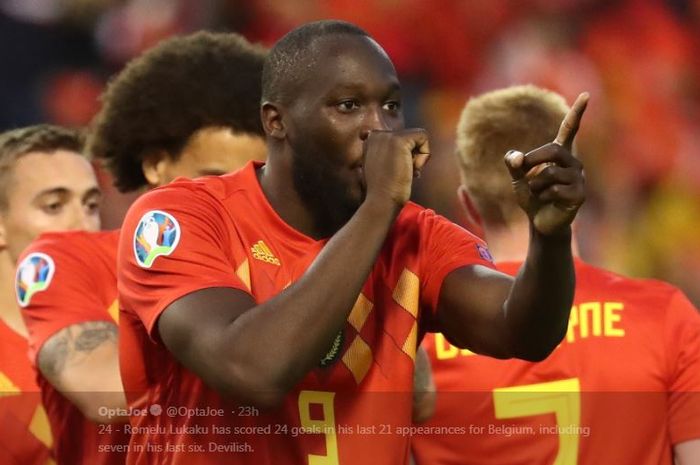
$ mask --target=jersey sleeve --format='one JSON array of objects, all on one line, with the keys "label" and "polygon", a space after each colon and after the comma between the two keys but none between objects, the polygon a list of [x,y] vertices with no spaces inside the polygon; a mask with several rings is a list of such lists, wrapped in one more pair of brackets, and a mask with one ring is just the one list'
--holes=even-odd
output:
[{"label": "jersey sleeve", "polygon": [[24,252],[18,264],[15,286],[23,317],[29,333],[29,357],[34,364],[39,351],[46,341],[62,329],[77,324],[94,321],[107,321],[117,324],[116,319],[108,312],[111,302],[104,301],[104,293],[94,291],[106,285],[115,290],[116,280],[113,270],[104,270],[104,262],[99,260],[86,260],[85,257],[89,255],[90,245],[85,243],[85,237],[52,235],[50,239],[38,239]]},{"label": "jersey sleeve", "polygon": [[426,210],[423,225],[424,229],[421,241],[421,263],[422,277],[421,302],[423,307],[428,309],[429,313],[427,317],[431,319],[436,310],[442,284],[446,276],[452,271],[463,266],[474,265],[481,265],[491,268],[495,268],[492,259],[485,242],[460,226],[429,210]]},{"label": "jersey sleeve", "polygon": [[118,255],[118,288],[121,308],[133,311],[142,322],[150,335],[154,337],[154,327],[158,317],[171,303],[188,294],[205,288],[226,287],[248,292],[247,286],[234,274],[236,269],[232,247],[238,242],[231,237],[237,237],[226,211],[218,199],[204,187],[194,182],[174,184],[145,194],[128,211],[121,234]]},{"label": "jersey sleeve", "polygon": [[681,292],[677,290],[671,299],[667,315],[666,330],[666,341],[669,358],[670,379],[669,388],[669,426],[671,441],[674,445],[688,440],[700,438],[700,313]]}]

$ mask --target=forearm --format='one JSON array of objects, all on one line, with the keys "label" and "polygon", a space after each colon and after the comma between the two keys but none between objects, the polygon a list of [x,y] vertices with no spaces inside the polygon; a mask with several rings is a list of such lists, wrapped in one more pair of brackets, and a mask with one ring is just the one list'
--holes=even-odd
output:
[{"label": "forearm", "polygon": [[688,465],[700,463],[700,439],[692,439],[673,446],[674,454],[674,463],[677,465]]},{"label": "forearm", "polygon": [[127,408],[119,368],[117,344],[109,342],[104,343],[89,354],[80,358],[76,357],[67,361],[66,368],[61,376],[60,389],[64,396],[70,400],[90,420],[97,423],[113,423],[125,421],[129,418],[110,416],[107,412]]},{"label": "forearm", "polygon": [[121,391],[114,391],[112,392],[65,392],[63,393],[80,411],[86,418],[95,423],[113,424],[118,423],[127,423],[129,419],[128,415],[121,414],[121,416],[113,413],[119,411],[126,412],[127,405],[124,393]]},{"label": "forearm", "polygon": [[334,339],[343,326],[374,264],[398,210],[396,206],[384,202],[366,201],[346,225],[333,236],[305,273],[298,281],[274,298],[244,313],[228,326],[225,337],[230,343],[227,352],[238,381],[253,382],[253,389],[264,386],[280,392],[287,392],[311,369],[316,366],[332,345]]},{"label": "forearm", "polygon": [[433,416],[436,405],[436,388],[433,378],[429,356],[423,347],[419,346],[416,354],[414,372],[414,389],[412,418],[414,423],[422,423],[428,420]]},{"label": "forearm", "polygon": [[570,310],[573,301],[575,282],[575,276],[571,245],[571,228],[555,235],[545,236],[531,228],[530,239],[527,258],[516,278],[504,307],[506,326],[513,355],[530,360],[540,360],[546,357],[561,340],[566,332]]},{"label": "forearm", "polygon": [[38,364],[39,369],[49,383],[69,400],[89,419],[96,422],[120,422],[119,418],[109,418],[104,415],[104,410],[125,409],[126,405],[119,369],[117,331],[116,325],[108,322],[97,321],[76,324],[59,331],[44,344],[39,353]]}]

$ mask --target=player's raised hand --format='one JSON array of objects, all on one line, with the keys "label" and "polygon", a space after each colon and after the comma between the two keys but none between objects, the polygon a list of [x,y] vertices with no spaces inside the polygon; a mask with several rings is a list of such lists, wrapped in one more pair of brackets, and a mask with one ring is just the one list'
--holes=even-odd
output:
[{"label": "player's raised hand", "polygon": [[427,132],[423,129],[405,129],[394,131],[371,131],[365,141],[363,169],[367,192],[367,198],[378,196],[385,200],[391,200],[401,207],[410,198],[412,180],[414,176],[420,176],[420,172],[430,156]]},{"label": "player's raised hand", "polygon": [[532,151],[525,155],[521,152],[511,151],[506,154],[505,161],[513,180],[513,186],[520,205],[525,211],[537,230],[543,234],[552,234],[571,224],[579,208],[585,200],[583,166],[572,154],[572,145],[588,102],[589,93],[581,93],[565,117],[554,141]]}]

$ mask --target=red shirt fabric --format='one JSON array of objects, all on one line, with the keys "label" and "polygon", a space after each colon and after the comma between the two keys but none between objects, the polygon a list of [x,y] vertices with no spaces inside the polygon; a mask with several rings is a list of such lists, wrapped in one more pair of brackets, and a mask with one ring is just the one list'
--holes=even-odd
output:
[{"label": "red shirt fabric", "polygon": [[[116,283],[116,253],[119,231],[101,232],[75,231],[43,234],[25,250],[20,258],[17,275],[18,297],[29,333],[29,353],[32,364],[36,367],[36,358],[44,343],[62,329],[77,324],[97,321],[118,322],[118,311]],[[37,379],[54,436],[54,452],[58,465],[88,464],[107,465],[124,464],[128,435],[118,426],[107,427],[91,422],[37,370]]]},{"label": "red shirt fabric", "polygon": [[[128,464],[236,464],[365,463],[404,464],[408,460],[409,436],[402,428],[410,428],[413,366],[421,319],[428,323],[436,304],[442,280],[452,269],[471,264],[493,265],[484,257],[483,243],[458,226],[414,204],[408,204],[399,215],[345,325],[316,370],[312,370],[287,397],[282,408],[265,413],[225,398],[176,361],[157,336],[157,318],[170,304],[188,293],[211,287],[230,287],[249,293],[258,304],[269,299],[300,278],[327,241],[314,241],[283,222],[266,200],[256,176],[257,163],[251,163],[238,172],[225,176],[176,182],[150,192],[137,201],[126,216],[119,248],[120,348],[122,376],[132,414]],[[202,318],[206,318],[207,308],[201,308]]]},{"label": "red shirt fabric", "polygon": [[[591,464],[672,465],[672,445],[700,437],[700,315],[680,290],[660,281],[630,279],[576,260],[577,287],[567,333],[563,341],[544,362],[534,363],[518,360],[496,360],[453,347],[439,334],[427,336],[423,344],[431,359],[438,395],[436,414],[424,427],[435,429],[414,437],[412,446],[417,464],[475,464],[484,465],[549,464],[586,465]],[[513,275],[519,264],[502,264],[498,268]]]},{"label": "red shirt fabric", "polygon": [[34,372],[27,357],[28,341],[0,319],[0,424],[2,428],[0,435],[0,463],[4,465],[51,465],[50,450],[52,442],[50,427],[43,408]]}]

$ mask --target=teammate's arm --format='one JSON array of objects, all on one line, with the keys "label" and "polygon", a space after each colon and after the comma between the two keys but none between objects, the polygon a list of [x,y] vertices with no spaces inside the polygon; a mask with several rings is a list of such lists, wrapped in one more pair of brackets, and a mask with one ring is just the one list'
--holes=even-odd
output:
[{"label": "teammate's arm", "polygon": [[519,203],[530,219],[530,239],[527,258],[514,280],[505,275],[479,265],[458,268],[446,276],[440,290],[437,312],[442,331],[453,344],[481,353],[501,358],[516,357],[534,361],[542,360],[555,348],[565,333],[574,292],[575,279],[571,245],[571,223],[584,198],[582,165],[571,153],[572,144],[588,99],[588,94],[582,94],[565,117],[555,141],[524,155],[519,152],[510,152],[506,156],[506,163],[513,179],[513,187]]},{"label": "teammate's arm", "polygon": [[412,418],[414,423],[422,423],[428,420],[433,416],[436,406],[436,389],[431,368],[429,356],[423,347],[419,346],[416,353],[414,372],[414,388]]},{"label": "teammate's arm", "polygon": [[119,417],[100,414],[105,409],[126,409],[126,402],[120,377],[118,358],[117,325],[106,321],[92,321],[71,325],[61,330],[47,340],[40,349],[37,359],[38,368],[45,378],[83,413],[90,420],[100,423],[119,421]]},{"label": "teammate's arm", "polygon": [[[263,406],[277,405],[289,390],[321,359],[344,324],[371,270],[392,223],[409,196],[414,170],[420,170],[428,157],[427,134],[422,130],[407,130],[396,132],[372,132],[367,138],[364,169],[367,192],[366,199],[350,220],[331,238],[303,276],[295,283],[273,298],[259,305],[245,292],[229,288],[212,288],[196,291],[177,300],[165,309],[158,320],[158,331],[163,342],[181,363],[199,376],[209,385],[240,400]],[[201,317],[203,308],[207,309],[206,318]]]},{"label": "teammate's arm", "polygon": [[676,465],[692,465],[700,463],[700,439],[693,440],[687,441],[674,445],[674,457]]}]

